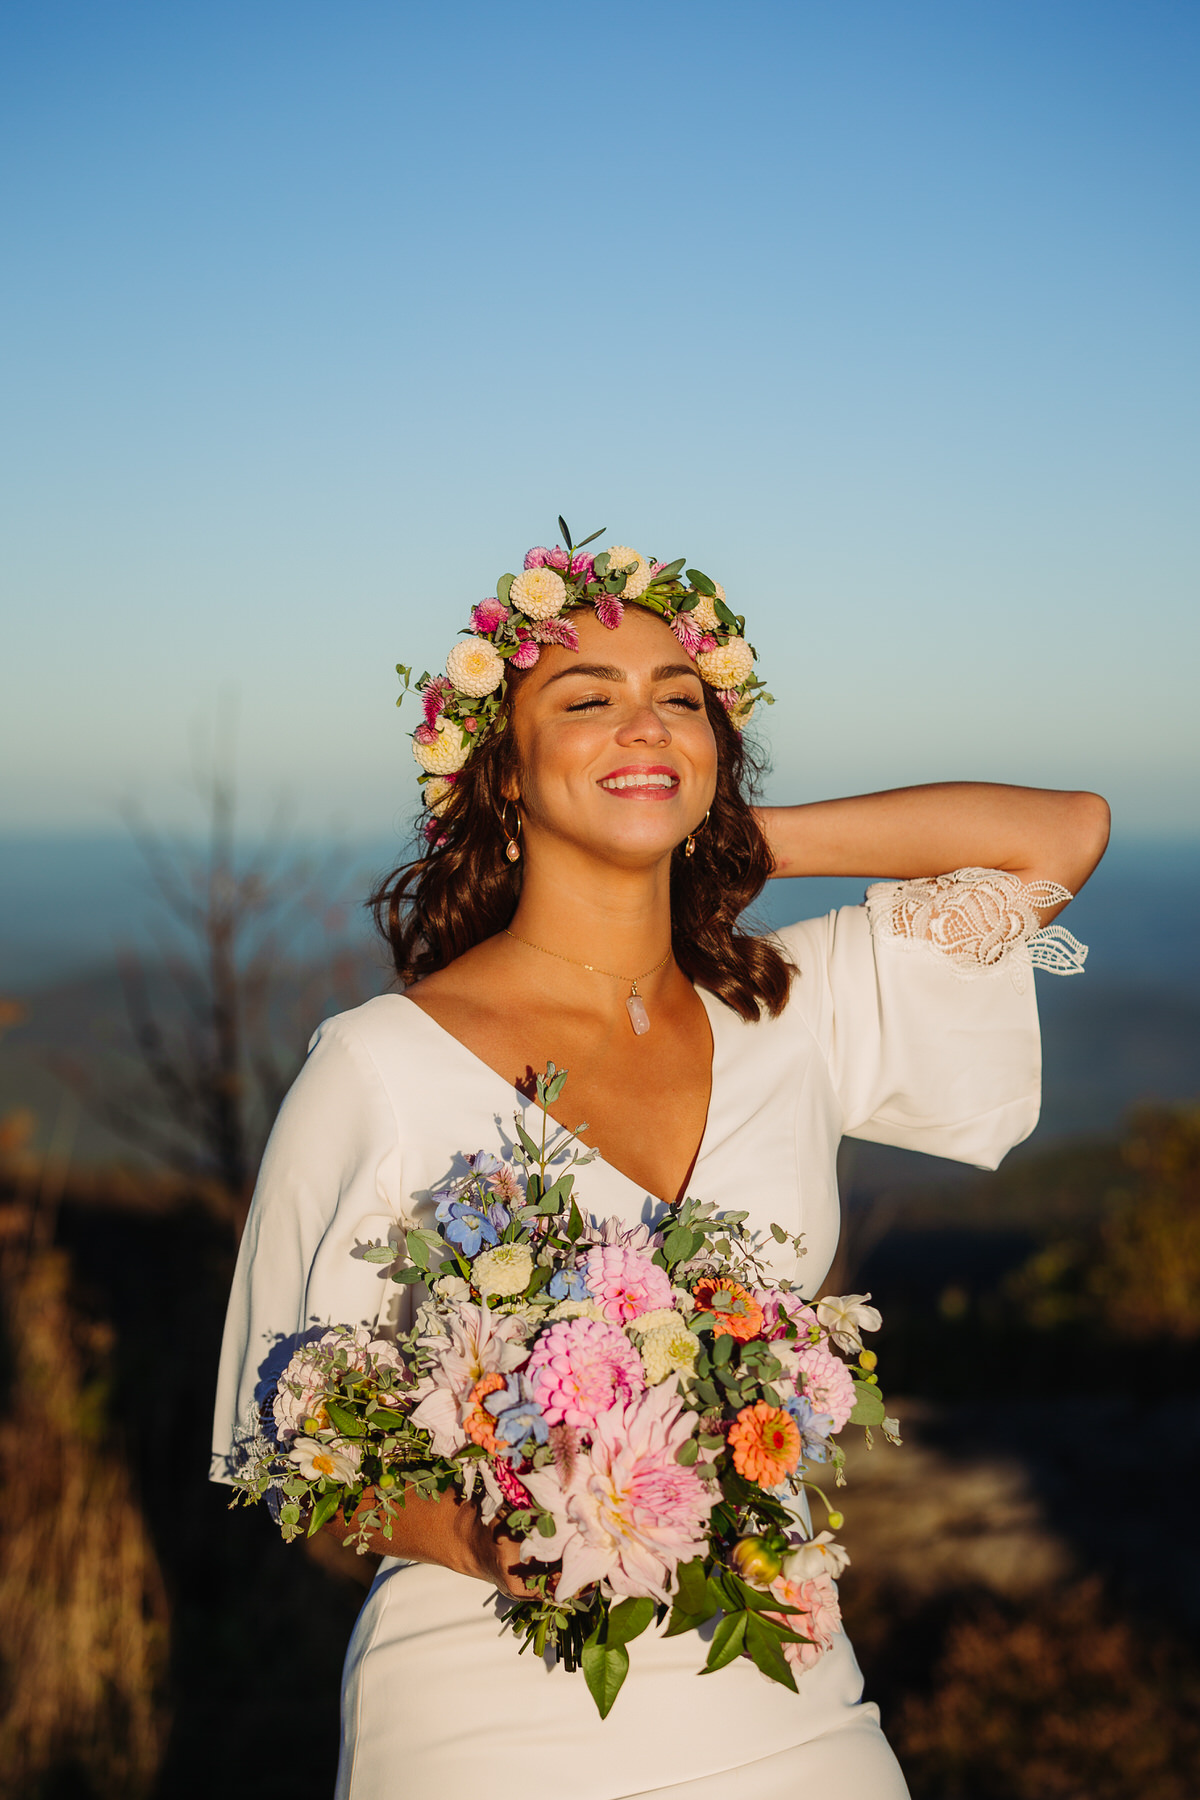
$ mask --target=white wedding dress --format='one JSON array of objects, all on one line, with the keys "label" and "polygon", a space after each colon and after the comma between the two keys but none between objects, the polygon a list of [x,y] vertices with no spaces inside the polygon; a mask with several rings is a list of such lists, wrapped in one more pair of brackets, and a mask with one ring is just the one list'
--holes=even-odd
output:
[{"label": "white wedding dress", "polygon": [[[582,1677],[524,1655],[497,1621],[498,1595],[484,1584],[439,1567],[384,1560],[347,1649],[338,1800],[527,1800],[532,1793],[583,1799],[800,1800],[824,1790],[854,1800],[902,1800],[908,1792],[844,1635],[791,1694],[744,1661],[700,1679],[703,1649],[694,1636],[644,1636],[631,1647],[631,1672],[608,1720],[600,1721]],[[1028,948],[1016,942],[981,979],[963,980],[962,960],[884,926],[853,907],[778,934],[800,970],[782,1016],[747,1024],[710,994],[701,993],[713,1033],[712,1101],[689,1192],[806,1235],[798,1276],[807,1294],[818,1293],[839,1239],[835,1151],[843,1134],[991,1167],[1037,1123],[1040,1088],[1039,1035]],[[212,1474],[227,1481],[237,1432],[255,1415],[255,1398],[298,1333],[333,1323],[404,1324],[411,1293],[354,1253],[412,1221],[429,1224],[429,1193],[463,1170],[462,1153],[512,1144],[514,1114],[538,1109],[408,999],[389,994],[324,1023],[281,1111],[265,1156],[235,1275],[220,1372]],[[650,1211],[644,1190],[600,1158],[579,1173],[577,1191],[590,1212],[637,1221]]]}]

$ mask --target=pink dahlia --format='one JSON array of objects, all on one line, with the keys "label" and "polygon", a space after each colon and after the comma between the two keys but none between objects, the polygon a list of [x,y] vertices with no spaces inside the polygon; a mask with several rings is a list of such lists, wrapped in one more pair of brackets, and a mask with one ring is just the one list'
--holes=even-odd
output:
[{"label": "pink dahlia", "polygon": [[487,635],[496,630],[509,616],[508,608],[496,598],[490,597],[474,607],[470,619],[470,630],[477,635]]},{"label": "pink dahlia", "polygon": [[510,660],[513,667],[519,669],[529,669],[535,665],[540,655],[540,649],[537,643],[530,638],[526,638],[518,646]]},{"label": "pink dahlia", "polygon": [[797,1326],[801,1343],[810,1328],[819,1324],[813,1308],[798,1295],[771,1289],[755,1289],[752,1293],[762,1309],[764,1320],[762,1335],[768,1339],[782,1334],[790,1321]]},{"label": "pink dahlia", "polygon": [[624,604],[614,596],[603,596],[595,602],[596,615],[602,625],[609,629],[616,629],[622,621],[624,610]]},{"label": "pink dahlia", "polygon": [[597,1581],[609,1596],[646,1596],[669,1602],[677,1565],[704,1554],[709,1517],[716,1493],[694,1471],[676,1461],[678,1451],[695,1428],[696,1418],[668,1388],[660,1385],[627,1405],[616,1405],[596,1420],[590,1449],[578,1452],[569,1479],[550,1469],[528,1473],[522,1478],[534,1501],[552,1515],[557,1529],[553,1538],[533,1536],[522,1546],[525,1560],[561,1560],[562,1570],[556,1589],[557,1599],[567,1599]]},{"label": "pink dahlia", "polygon": [[855,1403],[854,1383],[848,1367],[823,1344],[799,1346],[796,1353],[801,1372],[797,1380],[797,1388],[810,1403],[815,1413],[829,1416],[833,1419],[832,1431],[836,1433],[845,1426]]},{"label": "pink dahlia", "polygon": [[785,1641],[782,1646],[786,1658],[798,1671],[810,1668],[832,1647],[835,1635],[842,1629],[840,1609],[835,1585],[829,1575],[821,1575],[799,1583],[790,1581],[782,1573],[771,1585],[771,1593],[786,1605],[798,1609],[792,1613],[766,1614],[788,1629],[801,1635],[810,1641],[800,1643]]},{"label": "pink dahlia", "polygon": [[668,1275],[646,1256],[630,1248],[596,1246],[588,1252],[585,1261],[587,1288],[602,1308],[605,1317],[611,1324],[624,1325],[648,1312],[673,1306],[672,1286]]},{"label": "pink dahlia", "polygon": [[646,1385],[640,1357],[621,1329],[598,1320],[580,1317],[556,1323],[538,1339],[525,1371],[536,1400],[550,1425],[565,1423],[589,1431],[601,1415],[641,1394]]}]

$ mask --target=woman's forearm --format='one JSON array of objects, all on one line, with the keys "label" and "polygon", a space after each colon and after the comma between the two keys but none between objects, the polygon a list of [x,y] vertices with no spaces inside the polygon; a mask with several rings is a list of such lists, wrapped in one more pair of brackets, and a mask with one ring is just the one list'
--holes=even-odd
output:
[{"label": "woman's forearm", "polygon": [[1099,861],[1108,842],[1109,808],[1097,794],[951,781],[841,799],[757,810],[774,858],[776,876],[846,876],[912,878],[973,866],[1006,870],[1026,881],[1048,878],[1077,893]]}]

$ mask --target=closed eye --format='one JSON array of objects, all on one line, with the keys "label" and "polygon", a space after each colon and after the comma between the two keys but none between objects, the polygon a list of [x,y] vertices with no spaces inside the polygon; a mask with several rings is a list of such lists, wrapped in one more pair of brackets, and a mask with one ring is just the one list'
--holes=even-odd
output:
[{"label": "closed eye", "polygon": [[[570,713],[594,709],[610,705],[612,701],[610,695],[597,695],[579,700],[568,705],[564,710]],[[703,702],[694,696],[683,694],[663,696],[661,704],[681,707],[694,713],[702,710]]]}]

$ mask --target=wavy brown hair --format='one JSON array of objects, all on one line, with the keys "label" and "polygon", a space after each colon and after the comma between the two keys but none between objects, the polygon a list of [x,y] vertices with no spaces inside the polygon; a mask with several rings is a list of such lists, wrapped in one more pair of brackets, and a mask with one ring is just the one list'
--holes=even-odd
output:
[{"label": "wavy brown hair", "polygon": [[[493,728],[456,777],[438,824],[438,835],[423,856],[390,872],[366,902],[390,948],[399,980],[404,986],[436,971],[510,924],[520,895],[523,866],[507,861],[502,825],[505,787],[520,786],[520,758],[511,719],[521,672],[509,671],[505,697]],[[763,766],[732,724],[716,695],[705,686],[704,701],[719,753],[716,790],[707,824],[695,833],[695,851],[689,859],[677,846],[671,864],[672,941],[676,963],[691,980],[713,993],[746,1020],[757,1019],[763,1006],[774,1016],[785,1006],[794,969],[774,943],[740,929],[739,919],[761,890],[772,869],[771,852],[749,802]]]}]

